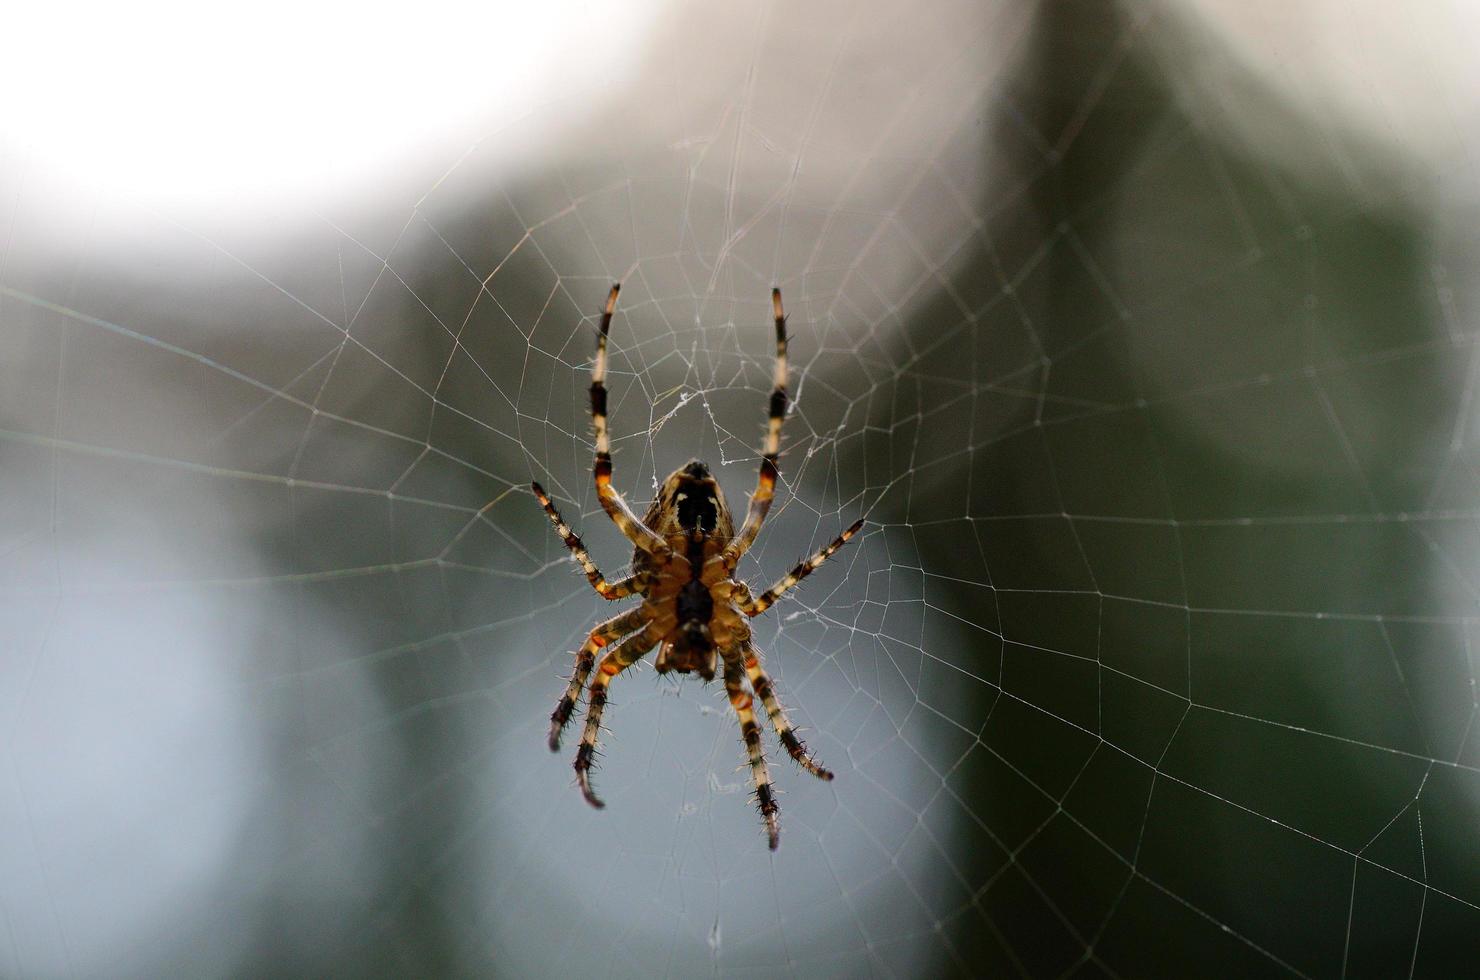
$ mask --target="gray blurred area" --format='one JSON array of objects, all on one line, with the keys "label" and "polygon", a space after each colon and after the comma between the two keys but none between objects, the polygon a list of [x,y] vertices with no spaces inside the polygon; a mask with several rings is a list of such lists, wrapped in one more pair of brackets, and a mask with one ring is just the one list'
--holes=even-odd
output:
[{"label": "gray blurred area", "polygon": [[[877,4],[727,11],[665,7],[627,73],[582,96],[529,94],[527,113],[444,132],[407,152],[374,188],[246,208],[117,204],[62,185],[25,145],[0,144],[0,976],[932,977],[1455,976],[1480,958],[1480,787],[1475,450],[1476,168],[1442,23],[1360,23],[1366,51],[1288,79],[1239,54],[1238,39],[1320,57],[1325,40],[1215,4]],[[753,484],[770,380],[769,288],[782,287],[790,316],[793,391],[778,504],[740,572],[760,588],[860,516],[865,531],[756,626],[768,670],[835,782],[811,780],[766,736],[782,807],[781,849],[766,850],[734,719],[719,687],[634,669],[614,682],[595,812],[543,735],[583,633],[614,610],[589,590],[527,489],[541,480],[611,577],[631,555],[594,497],[585,391],[601,300],[621,280],[610,380],[616,483],[639,509],[671,468],[705,458],[738,508]],[[1369,93],[1397,74],[1380,116],[1363,117]]]}]

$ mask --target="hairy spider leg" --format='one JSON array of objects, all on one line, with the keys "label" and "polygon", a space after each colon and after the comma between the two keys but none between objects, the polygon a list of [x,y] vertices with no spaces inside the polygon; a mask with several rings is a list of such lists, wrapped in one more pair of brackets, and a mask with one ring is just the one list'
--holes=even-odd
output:
[{"label": "hairy spider leg", "polygon": [[739,720],[742,738],[747,751],[752,778],[755,785],[757,803],[768,833],[770,850],[775,850],[779,844],[778,804],[775,798],[761,744],[760,728],[753,710],[753,698],[743,689],[741,665],[731,656],[725,662],[724,681],[730,702]]},{"label": "hairy spider leg", "polygon": [[596,751],[601,720],[607,700],[607,687],[613,678],[642,657],[675,625],[670,617],[666,622],[652,621],[641,632],[630,635],[619,642],[601,658],[590,685],[585,726],[574,764],[578,782],[584,797],[592,807],[601,808],[606,804],[596,796],[590,782],[589,773]]},{"label": "hairy spider leg", "polygon": [[769,404],[768,426],[756,490],[751,497],[746,519],[738,534],[723,552],[726,568],[733,568],[754,542],[771,505],[779,472],[778,466],[782,425],[788,408],[787,379],[787,351],[786,320],[779,288],[772,290],[772,296],[776,343],[773,388]]},{"label": "hairy spider leg", "polygon": [[645,579],[640,575],[635,574],[613,582],[607,581],[592,560],[579,535],[565,522],[541,485],[536,481],[531,487],[557,533],[571,552],[574,559],[580,566],[596,592],[606,599],[614,600],[642,593],[645,587]]},{"label": "hairy spider leg", "polygon": [[604,383],[607,371],[607,348],[609,331],[620,287],[620,283],[612,285],[601,320],[597,351],[591,374],[590,401],[596,447],[593,471],[596,488],[602,507],[626,537],[638,548],[663,561],[670,553],[665,541],[651,529],[642,524],[621,495],[612,485],[612,462],[607,417],[607,391]]},{"label": "hairy spider leg", "polygon": [[558,751],[563,731],[571,717],[578,699],[595,662],[595,652],[641,627],[648,621],[649,613],[643,605],[601,623],[591,630],[586,641],[576,653],[575,665],[566,690],[552,713],[548,744],[552,751]]},{"label": "hairy spider leg", "polygon": [[744,666],[752,688],[761,699],[773,727],[776,731],[781,742],[793,759],[809,772],[827,782],[834,778],[834,774],[816,761],[807,751],[805,745],[795,733],[775,692],[774,683],[761,667],[757,653],[750,645],[746,643]]},{"label": "hairy spider leg", "polygon": [[843,532],[828,545],[797,565],[785,576],[757,598],[741,601],[740,609],[748,616],[754,617],[764,612],[784,594],[797,585],[806,577],[822,565],[862,528],[864,520],[860,519]]}]

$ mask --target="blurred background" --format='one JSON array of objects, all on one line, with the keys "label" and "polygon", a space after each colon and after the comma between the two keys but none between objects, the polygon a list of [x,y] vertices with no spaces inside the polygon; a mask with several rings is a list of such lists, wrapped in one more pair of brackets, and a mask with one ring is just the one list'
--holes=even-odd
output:
[{"label": "blurred background", "polygon": [[[159,2],[20,12],[0,57],[0,976],[1455,976],[1480,955],[1480,788],[1476,424],[1480,73],[1469,50],[1479,14],[1465,5],[1253,0],[764,4],[428,5],[380,15],[344,2],[225,10]],[[741,572],[760,588],[860,516],[865,531],[758,624],[758,640],[784,701],[836,781],[811,780],[766,736],[782,807],[781,849],[767,851],[734,719],[718,687],[634,669],[614,684],[595,812],[573,787],[570,759],[544,748],[546,721],[586,629],[612,610],[589,590],[526,488],[543,481],[611,576],[631,554],[594,499],[585,395],[598,311],[620,279],[610,384],[617,484],[638,508],[684,459],[707,459],[739,509],[753,483],[770,379],[769,289],[780,285],[790,311],[792,390],[778,505]]]}]

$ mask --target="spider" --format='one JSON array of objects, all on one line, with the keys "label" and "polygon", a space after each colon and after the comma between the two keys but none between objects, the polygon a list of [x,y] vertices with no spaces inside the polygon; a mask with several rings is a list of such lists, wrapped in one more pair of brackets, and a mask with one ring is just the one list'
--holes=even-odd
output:
[{"label": "spider", "polygon": [[[584,732],[573,765],[585,800],[596,809],[605,805],[592,789],[590,775],[610,681],[657,646],[656,672],[697,673],[706,683],[713,680],[719,660],[728,698],[738,719],[761,814],[772,851],[779,843],[778,806],[765,762],[751,691],[760,698],[784,748],[805,769],[823,781],[834,777],[809,754],[788,720],[753,642],[747,619],[761,614],[841,548],[864,525],[861,519],[757,597],[733,573],[738,562],[754,542],[771,505],[778,476],[781,429],[788,405],[785,317],[779,288],[771,291],[777,347],[764,453],[744,524],[737,535],[721,489],[705,464],[694,459],[668,476],[641,522],[612,484],[612,463],[606,413],[607,342],[620,284],[614,284],[605,303],[589,391],[595,441],[594,480],[601,506],[634,547],[632,574],[613,582],[604,578],[581,541],[537,482],[531,486],[549,519],[598,594],[610,601],[640,595],[642,604],[595,626],[575,656],[574,671],[550,718],[549,748],[556,752],[581,692],[592,674]],[[597,651],[612,646],[596,663]]]}]

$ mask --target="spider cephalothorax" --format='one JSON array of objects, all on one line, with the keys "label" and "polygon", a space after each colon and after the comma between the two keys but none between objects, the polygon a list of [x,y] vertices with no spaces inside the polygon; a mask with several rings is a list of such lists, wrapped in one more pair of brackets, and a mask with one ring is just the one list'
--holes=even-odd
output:
[{"label": "spider cephalothorax", "polygon": [[[739,721],[771,849],[779,843],[778,809],[760,743],[760,731],[747,685],[762,702],[783,746],[806,770],[827,781],[834,777],[809,755],[791,727],[753,645],[748,619],[761,613],[839,549],[864,524],[861,519],[757,598],[733,574],[738,562],[756,538],[775,494],[782,422],[788,408],[785,319],[779,289],[772,292],[776,337],[776,360],[767,434],[757,487],[738,535],[721,490],[705,464],[695,459],[668,476],[641,522],[611,484],[612,468],[606,414],[607,337],[620,286],[612,286],[602,318],[590,392],[596,446],[594,477],[601,506],[635,546],[631,575],[608,583],[538,482],[532,488],[554,526],[598,593],[609,600],[641,595],[640,605],[595,627],[578,652],[571,680],[551,717],[549,746],[556,751],[579,695],[591,677],[586,723],[574,765],[584,797],[596,808],[604,805],[591,788],[589,776],[611,679],[656,646],[657,672],[695,673],[708,682],[721,661],[727,694]],[[597,665],[596,651],[612,646]]]}]

